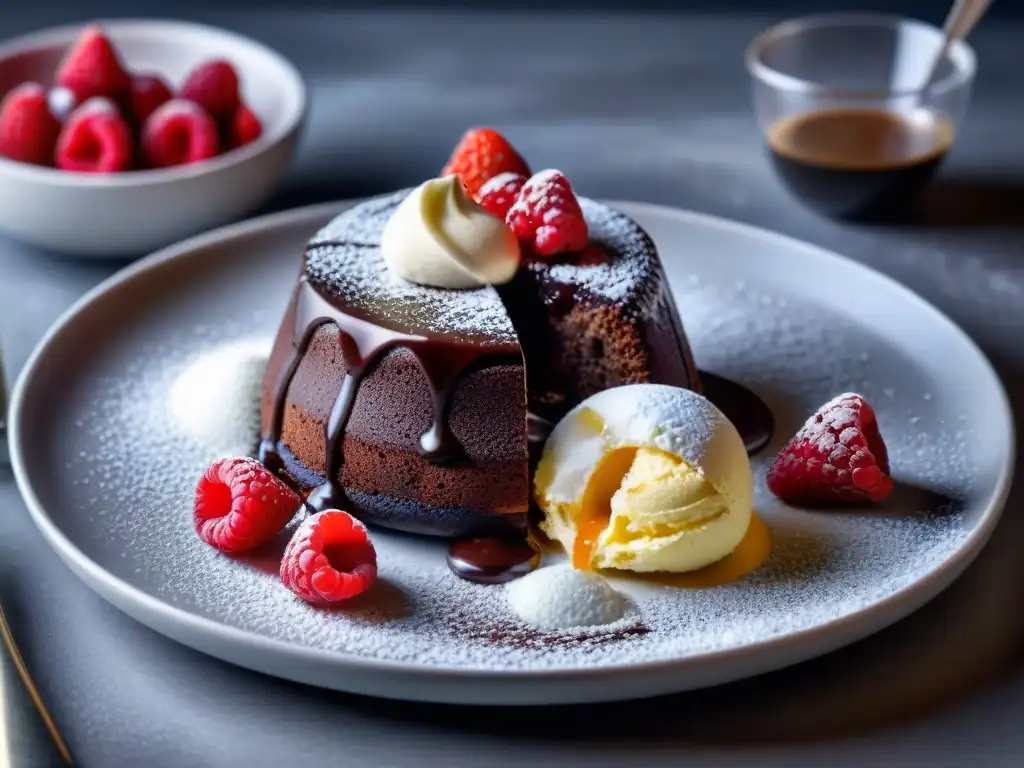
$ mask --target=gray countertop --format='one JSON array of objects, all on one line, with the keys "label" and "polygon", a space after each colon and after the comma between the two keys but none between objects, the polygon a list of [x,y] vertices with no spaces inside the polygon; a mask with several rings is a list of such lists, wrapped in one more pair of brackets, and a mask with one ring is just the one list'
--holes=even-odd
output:
[{"label": "gray countertop", "polygon": [[[963,326],[997,365],[1019,416],[1024,410],[1024,145],[1020,141],[1024,94],[1019,86],[1021,25],[984,24],[974,37],[981,67],[970,116],[919,221],[904,227],[859,227],[823,220],[788,199],[770,173],[750,111],[742,55],[745,42],[772,18],[748,16],[462,16],[356,15],[298,10],[189,14],[265,40],[298,63],[313,90],[310,125],[292,176],[273,208],[389,190],[434,174],[457,136],[468,124],[489,123],[507,129],[536,166],[559,165],[587,195],[662,202],[751,222],[829,247],[890,274],[919,292]],[[631,704],[520,710],[413,705],[334,694],[266,678],[201,656],[138,625],[95,596],[57,560],[32,525],[9,474],[0,472],[0,595],[25,655],[68,740],[83,766],[434,765],[758,765],[1019,765],[1024,751],[1024,520],[1024,484],[1018,479],[1003,521],[986,550],[954,587],[910,618],[852,647],[798,667],[711,690]],[[38,339],[60,311],[116,268],[47,255],[0,237],[0,337],[10,377],[15,375]],[[0,38],[66,20],[45,10],[26,8],[16,16],[0,14]],[[97,15],[127,6],[95,3]]]}]

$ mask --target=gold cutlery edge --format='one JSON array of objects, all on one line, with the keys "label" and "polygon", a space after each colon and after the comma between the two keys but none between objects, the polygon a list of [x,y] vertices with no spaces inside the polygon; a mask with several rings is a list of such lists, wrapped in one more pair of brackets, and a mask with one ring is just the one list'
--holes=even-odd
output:
[{"label": "gold cutlery edge", "polygon": [[38,689],[33,681],[22,656],[17,646],[3,610],[0,607],[0,634],[13,662],[18,675],[28,693],[50,736],[61,755],[62,759],[69,765],[74,766],[74,761],[69,749],[44,703]]}]

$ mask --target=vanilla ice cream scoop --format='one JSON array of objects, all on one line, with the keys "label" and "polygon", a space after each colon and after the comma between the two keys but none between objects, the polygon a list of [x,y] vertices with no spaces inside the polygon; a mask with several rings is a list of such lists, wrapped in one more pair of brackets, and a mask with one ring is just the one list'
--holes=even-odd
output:
[{"label": "vanilla ice cream scoop", "polygon": [[485,210],[468,196],[457,176],[451,175],[443,178],[428,180],[410,193],[394,212],[386,224],[381,237],[381,254],[389,270],[402,279],[422,285],[451,289],[477,288],[489,284],[502,284],[511,280],[520,264],[520,247],[516,237],[502,220]]},{"label": "vanilla ice cream scoop", "polygon": [[703,568],[729,555],[744,538],[752,518],[753,485],[750,465],[742,439],[730,421],[710,401],[691,391],[662,385],[638,384],[609,389],[583,401],[557,424],[547,442],[534,479],[534,495],[545,515],[541,529],[569,553],[576,569],[617,569],[641,572],[684,572]]}]

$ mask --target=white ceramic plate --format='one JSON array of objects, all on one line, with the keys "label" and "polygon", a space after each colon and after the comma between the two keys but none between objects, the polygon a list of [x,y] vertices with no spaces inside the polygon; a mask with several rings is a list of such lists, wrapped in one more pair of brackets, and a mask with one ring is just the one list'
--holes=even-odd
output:
[{"label": "white ceramic plate", "polygon": [[[204,466],[228,445],[202,447],[175,417],[171,390],[200,355],[243,339],[266,344],[276,328],[306,239],[342,206],[308,208],[242,223],[184,242],[130,267],[85,297],[52,328],[25,370],[14,393],[11,448],[18,481],[35,521],[61,558],[95,590],[137,620],[187,645],[245,667],[310,684],[373,695],[440,702],[523,704],[616,700],[698,688],[771,670],[841,647],[907,615],[949,585],[978,553],[995,525],[1010,486],[1014,439],[1007,397],[987,360],[961,331],[924,301],[885,277],[823,250],[750,227],[672,209],[630,203],[620,205],[650,231],[661,251],[700,365],[753,387],[773,406],[780,429],[770,448],[754,461],[757,509],[773,533],[773,553],[764,567],[740,583],[697,591],[621,581],[651,632],[604,642],[600,638],[552,643],[514,622],[499,587],[470,586],[447,573],[442,542],[374,531],[382,578],[372,591],[345,608],[326,613],[306,606],[284,589],[276,576],[278,548],[233,561],[202,545],[190,528],[191,488]],[[818,513],[787,509],[764,491],[764,465],[813,409],[837,393],[853,389],[864,393],[876,407],[900,488],[881,509]]]}]

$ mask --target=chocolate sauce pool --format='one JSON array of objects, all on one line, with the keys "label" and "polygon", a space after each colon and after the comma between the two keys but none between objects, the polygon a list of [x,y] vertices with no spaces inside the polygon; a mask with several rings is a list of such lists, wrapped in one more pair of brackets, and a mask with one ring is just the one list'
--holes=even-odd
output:
[{"label": "chocolate sauce pool", "polygon": [[750,390],[737,383],[712,373],[701,371],[700,375],[703,394],[717,407],[721,410],[734,425],[742,438],[749,456],[756,454],[768,444],[774,432],[774,416],[763,400]]},{"label": "chocolate sauce pool", "polygon": [[490,537],[480,537],[455,541],[452,545],[447,556],[448,567],[459,577],[472,582],[483,584],[497,584],[506,583],[529,573],[539,565],[540,553],[534,549],[524,540],[502,539]]}]

